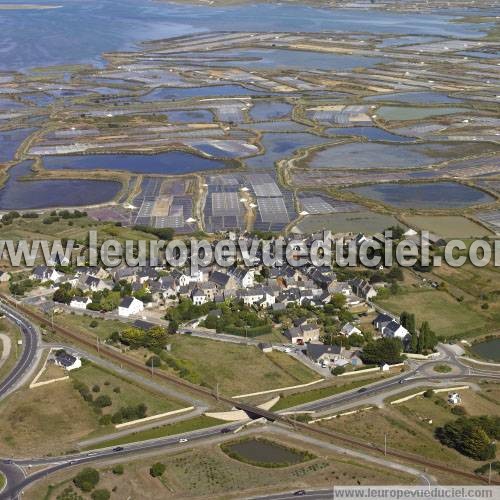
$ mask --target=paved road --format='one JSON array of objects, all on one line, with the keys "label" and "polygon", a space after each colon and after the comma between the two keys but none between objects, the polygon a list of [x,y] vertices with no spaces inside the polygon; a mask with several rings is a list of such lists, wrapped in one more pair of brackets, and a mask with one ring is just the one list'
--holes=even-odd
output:
[{"label": "paved road", "polygon": [[30,371],[34,369],[38,355],[39,339],[38,333],[33,325],[14,310],[0,301],[0,312],[4,314],[8,320],[12,321],[18,325],[21,331],[23,338],[23,348],[21,354],[16,364],[11,372],[0,384],[0,399],[2,399],[20,385]]}]

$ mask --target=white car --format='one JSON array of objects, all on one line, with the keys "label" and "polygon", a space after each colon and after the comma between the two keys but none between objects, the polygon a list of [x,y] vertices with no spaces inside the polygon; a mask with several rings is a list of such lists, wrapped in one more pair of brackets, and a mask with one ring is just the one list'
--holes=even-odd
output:
[{"label": "white car", "polygon": [[179,443],[184,443],[188,442],[188,439],[184,438],[180,438],[182,439],[179,439]]}]

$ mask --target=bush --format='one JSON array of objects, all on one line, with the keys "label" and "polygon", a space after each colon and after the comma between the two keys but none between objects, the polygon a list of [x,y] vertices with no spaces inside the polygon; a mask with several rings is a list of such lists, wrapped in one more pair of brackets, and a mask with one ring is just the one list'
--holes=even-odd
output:
[{"label": "bush", "polygon": [[166,465],[160,462],[157,462],[152,465],[150,469],[150,475],[153,477],[159,477],[163,475],[166,469]]},{"label": "bush", "polygon": [[119,464],[117,465],[115,465],[112,469],[113,474],[117,475],[121,475],[124,473],[124,469],[123,465]]},{"label": "bush", "polygon": [[108,414],[100,417],[99,422],[99,424],[104,426],[109,425],[112,423],[112,416]]},{"label": "bush", "polygon": [[462,406],[454,406],[453,408],[452,406],[451,413],[453,413],[455,415],[459,416],[463,416],[467,414],[467,413],[464,407]]},{"label": "bush", "polygon": [[94,386],[93,384],[92,390],[95,394],[96,393],[100,392],[100,386],[97,384],[95,384]]},{"label": "bush", "polygon": [[161,360],[159,356],[155,355],[152,356],[147,359],[146,364],[146,366],[150,367],[154,367],[154,368],[162,366],[161,365]]},{"label": "bush", "polygon": [[99,324],[97,320],[92,320],[89,325],[92,328],[96,328],[98,325]]},{"label": "bush", "polygon": [[106,489],[100,489],[92,492],[91,496],[92,500],[109,500],[111,493]]},{"label": "bush", "polygon": [[100,395],[94,401],[94,403],[97,407],[101,408],[108,407],[112,405],[112,401],[110,397],[107,395]]},{"label": "bush", "polygon": [[332,374],[336,376],[340,375],[344,373],[345,373],[345,367],[343,366],[335,366],[331,371]]},{"label": "bush", "polygon": [[434,395],[434,391],[431,389],[429,389],[427,390],[423,393],[423,396],[426,398],[432,398]]},{"label": "bush", "polygon": [[74,478],[73,481],[75,485],[80,489],[85,492],[89,492],[98,484],[99,480],[99,474],[97,470],[89,467],[82,469]]}]

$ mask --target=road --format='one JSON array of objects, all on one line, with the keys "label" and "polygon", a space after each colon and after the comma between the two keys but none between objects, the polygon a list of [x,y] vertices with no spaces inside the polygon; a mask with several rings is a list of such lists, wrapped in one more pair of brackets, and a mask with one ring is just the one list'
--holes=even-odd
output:
[{"label": "road", "polygon": [[0,312],[4,314],[7,319],[17,324],[21,331],[23,339],[23,348],[20,356],[16,364],[10,373],[0,384],[0,399],[4,398],[21,384],[30,372],[35,368],[39,353],[38,351],[39,345],[39,335],[35,327],[27,320],[13,309],[0,301]]}]

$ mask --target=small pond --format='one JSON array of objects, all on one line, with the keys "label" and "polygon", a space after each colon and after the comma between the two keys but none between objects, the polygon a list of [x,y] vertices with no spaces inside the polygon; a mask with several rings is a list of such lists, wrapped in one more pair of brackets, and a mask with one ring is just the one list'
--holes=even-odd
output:
[{"label": "small pond", "polygon": [[308,457],[304,454],[286,447],[274,442],[262,439],[257,439],[253,438],[231,444],[225,445],[225,451],[234,458],[248,463],[259,464],[263,466],[270,465],[275,465],[287,466],[303,462]]},{"label": "small pond", "polygon": [[486,360],[496,362],[500,362],[500,337],[495,339],[488,340],[481,342],[472,345],[471,350],[477,355]]}]

